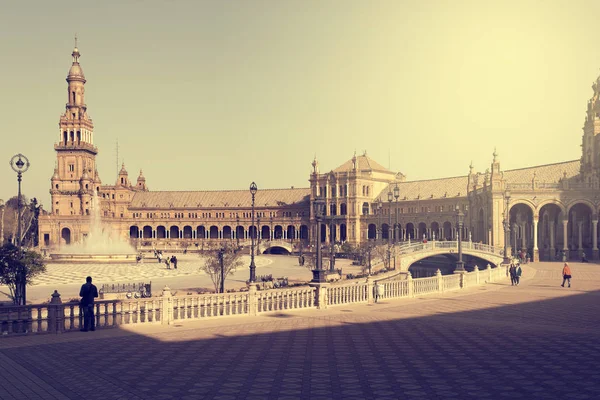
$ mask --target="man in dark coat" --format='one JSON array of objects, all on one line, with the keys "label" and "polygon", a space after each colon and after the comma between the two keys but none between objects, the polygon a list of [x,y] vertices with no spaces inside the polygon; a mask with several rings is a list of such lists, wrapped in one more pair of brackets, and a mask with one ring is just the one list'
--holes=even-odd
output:
[{"label": "man in dark coat", "polygon": [[94,299],[98,297],[98,292],[96,286],[92,284],[92,277],[88,276],[86,279],[86,283],[81,287],[79,296],[80,295],[81,299],[80,304],[81,310],[83,310],[84,322],[84,327],[79,330],[86,332],[89,330],[94,331],[95,329],[94,304]]}]

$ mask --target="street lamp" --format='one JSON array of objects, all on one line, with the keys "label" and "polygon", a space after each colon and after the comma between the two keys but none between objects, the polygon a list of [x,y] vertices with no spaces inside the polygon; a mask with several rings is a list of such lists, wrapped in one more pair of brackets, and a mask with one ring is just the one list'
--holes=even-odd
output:
[{"label": "street lamp", "polygon": [[3,246],[4,242],[4,217],[5,205],[4,200],[0,199],[0,211],[1,215],[0,220],[0,247]]},{"label": "street lamp", "polygon": [[379,238],[382,239],[382,224],[381,220],[382,208],[382,201],[380,197],[377,201],[378,219],[378,226],[377,230],[379,233]]},{"label": "street lamp", "polygon": [[250,186],[250,191],[252,198],[252,207],[251,218],[252,222],[251,243],[251,262],[249,267],[250,269],[250,278],[249,282],[252,283],[256,281],[256,276],[255,274],[256,268],[254,260],[255,242],[255,237],[257,230],[254,224],[254,218],[255,196],[258,189],[256,183],[252,182]]},{"label": "street lamp", "polygon": [[238,228],[240,223],[239,215],[236,214],[236,225],[235,232],[236,242],[236,246],[239,250],[239,232]]},{"label": "street lamp", "polygon": [[457,219],[458,245],[458,259],[454,273],[464,273],[465,271],[464,267],[464,263],[462,259],[462,231],[464,215],[460,208],[457,204],[456,209],[457,213],[456,214]]},{"label": "street lamp", "polygon": [[397,242],[399,237],[400,231],[399,233],[400,229],[398,222],[398,209],[399,189],[399,188],[396,182],[396,185],[393,191],[394,191],[394,196],[396,203],[395,217],[394,238],[394,242]]},{"label": "street lamp", "polygon": [[313,272],[313,277],[312,282],[317,282],[321,283],[326,281],[325,272],[322,267],[321,250],[321,223],[322,217],[324,213],[325,202],[319,198],[316,198],[313,203],[313,207],[315,219],[317,228],[316,237],[316,256],[315,269],[311,272]]},{"label": "street lamp", "polygon": [[[18,186],[17,209],[17,244],[19,251],[19,257],[20,259],[22,254],[21,241],[21,211],[20,213],[21,205],[21,188],[22,174],[28,170],[30,164],[27,158],[21,154],[17,154],[12,157],[10,161],[11,168],[17,173]],[[26,273],[22,264],[17,274],[17,280],[15,297],[17,298],[17,305],[26,305]]]},{"label": "street lamp", "polygon": [[330,232],[330,266],[329,270],[330,272],[334,272],[335,257],[335,247],[334,249],[335,241],[335,231],[334,217],[333,213],[331,213],[330,218],[330,228],[329,226]]},{"label": "street lamp", "polygon": [[505,193],[505,198],[506,204],[505,208],[503,224],[504,228],[504,257],[503,264],[510,264],[510,258],[508,253],[508,249],[510,237],[510,220],[509,209],[510,193],[507,189]]},{"label": "street lamp", "polygon": [[220,293],[224,293],[225,292],[224,285],[225,278],[224,271],[224,252],[225,252],[224,248],[221,248],[218,253],[218,257],[220,265],[220,271],[221,275],[220,280],[221,278],[220,285]]},{"label": "street lamp", "polygon": [[391,242],[390,229],[392,225],[391,214],[391,206],[393,198],[393,194],[390,187],[387,196],[388,194],[388,202],[389,208],[388,206],[389,222],[387,231],[388,237],[388,241],[387,245],[388,249],[388,268],[391,269]]}]

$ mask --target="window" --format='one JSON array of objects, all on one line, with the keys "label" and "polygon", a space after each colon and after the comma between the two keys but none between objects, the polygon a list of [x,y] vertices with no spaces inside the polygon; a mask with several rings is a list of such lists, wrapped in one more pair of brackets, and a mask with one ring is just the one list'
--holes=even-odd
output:
[{"label": "window", "polygon": [[74,164],[69,164],[68,166],[69,172],[74,172]]}]

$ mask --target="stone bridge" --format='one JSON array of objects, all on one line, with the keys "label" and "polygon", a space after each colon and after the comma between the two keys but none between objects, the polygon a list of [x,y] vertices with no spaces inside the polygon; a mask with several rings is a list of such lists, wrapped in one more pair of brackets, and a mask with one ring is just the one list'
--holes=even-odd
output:
[{"label": "stone bridge", "polygon": [[[293,244],[288,240],[278,240],[280,239],[272,240],[267,240],[261,239],[259,244],[257,240],[255,241],[256,251],[257,254],[262,254],[266,251],[272,248],[278,247],[284,249],[290,253],[294,252],[293,251]],[[246,247],[250,248],[251,244],[250,240],[245,241],[240,241],[240,245]]]},{"label": "stone bridge", "polygon": [[[400,271],[407,271],[412,264],[420,260],[437,255],[449,255],[458,256],[458,241],[432,241],[425,243],[416,243],[397,246],[395,250],[395,256],[400,258]],[[488,261],[493,266],[498,266],[503,260],[504,251],[503,248],[482,244],[470,242],[462,242],[462,254],[472,256]],[[480,268],[485,268],[485,266],[480,266]]]}]

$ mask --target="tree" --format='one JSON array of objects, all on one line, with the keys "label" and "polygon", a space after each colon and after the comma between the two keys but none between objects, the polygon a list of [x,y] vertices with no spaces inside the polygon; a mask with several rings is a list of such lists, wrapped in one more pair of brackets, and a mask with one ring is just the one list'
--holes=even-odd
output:
[{"label": "tree", "polygon": [[[38,229],[37,223],[39,215],[42,210],[36,198],[32,198],[30,202],[25,195],[21,195],[21,208],[20,212],[21,222],[21,242],[23,246],[38,246],[38,240],[37,233]],[[2,225],[4,229],[4,239],[16,245],[17,243],[17,235],[18,227],[17,223],[18,219],[17,214],[18,207],[16,195],[6,201]]]},{"label": "tree", "polygon": [[221,265],[220,254],[222,251],[223,263],[223,276],[225,278],[235,272],[237,268],[243,264],[241,260],[240,255],[235,247],[224,241],[220,250],[214,250],[210,251],[204,263],[200,268],[200,270],[208,274],[213,282],[216,291],[218,294],[221,284]]},{"label": "tree", "polygon": [[389,269],[388,246],[386,245],[378,245],[373,249],[375,255],[379,260],[383,262],[384,266],[385,269]]},{"label": "tree", "polygon": [[0,247],[0,283],[9,287],[10,292],[9,296],[17,306],[25,304],[19,304],[22,298],[21,288],[19,284],[22,274],[24,274],[25,284],[29,285],[36,276],[46,271],[45,263],[41,255],[34,251],[24,250],[20,253],[18,248],[10,243]]}]

